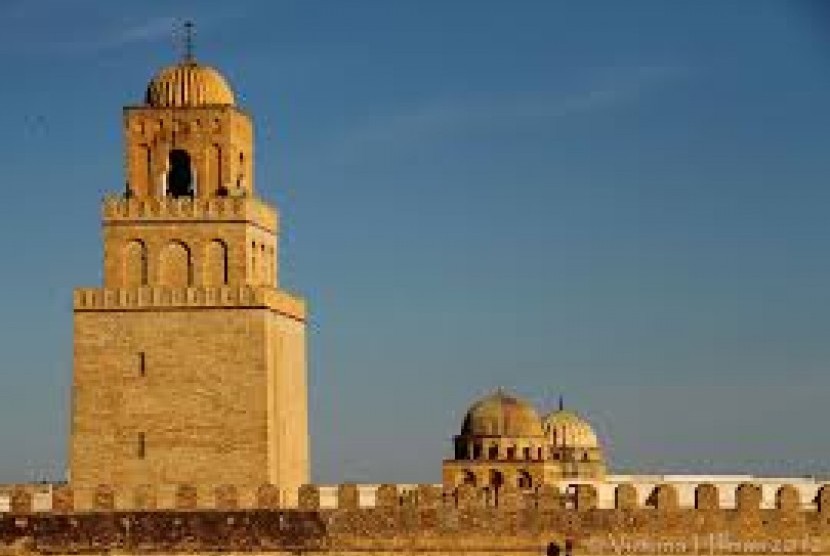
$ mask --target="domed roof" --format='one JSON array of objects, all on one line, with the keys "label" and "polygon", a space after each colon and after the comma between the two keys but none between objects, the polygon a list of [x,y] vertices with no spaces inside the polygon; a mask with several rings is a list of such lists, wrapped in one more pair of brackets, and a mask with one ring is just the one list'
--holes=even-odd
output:
[{"label": "domed roof", "polygon": [[199,64],[191,60],[187,60],[164,68],[156,74],[147,86],[145,101],[149,106],[162,108],[173,107],[189,107],[227,105],[234,105],[235,101],[233,92],[226,80],[216,69],[206,65]]},{"label": "domed roof", "polygon": [[542,422],[545,434],[552,445],[559,447],[588,448],[599,448],[599,443],[595,432],[590,423],[574,412],[566,409],[560,409],[545,416]]},{"label": "domed roof", "polygon": [[494,393],[474,403],[466,413],[461,432],[461,436],[493,436],[516,437],[536,437],[543,436],[540,417],[534,408],[524,400],[505,394],[501,389]]}]

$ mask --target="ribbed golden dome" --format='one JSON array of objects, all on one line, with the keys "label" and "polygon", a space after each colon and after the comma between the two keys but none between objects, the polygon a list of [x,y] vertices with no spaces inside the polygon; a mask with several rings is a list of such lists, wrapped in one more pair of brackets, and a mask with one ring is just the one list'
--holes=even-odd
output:
[{"label": "ribbed golden dome", "polygon": [[165,108],[170,107],[194,107],[203,106],[234,105],[235,101],[233,91],[223,76],[214,68],[191,61],[185,61],[178,64],[164,68],[151,80],[147,87],[145,98],[146,104],[153,107]]},{"label": "ribbed golden dome", "polygon": [[560,409],[545,416],[542,422],[545,434],[552,445],[558,447],[583,448],[599,448],[599,442],[593,427],[584,419],[575,413],[565,409]]},{"label": "ribbed golden dome", "polygon": [[540,417],[536,411],[528,402],[498,391],[478,401],[471,406],[466,415],[462,426],[461,435],[466,436],[538,437],[543,436]]}]

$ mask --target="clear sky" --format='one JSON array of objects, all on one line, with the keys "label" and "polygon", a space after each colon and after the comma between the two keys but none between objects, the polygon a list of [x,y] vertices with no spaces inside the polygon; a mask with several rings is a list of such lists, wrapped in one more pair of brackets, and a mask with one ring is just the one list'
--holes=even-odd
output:
[{"label": "clear sky", "polygon": [[249,2],[1,0],[0,5],[0,180],[4,194],[0,233],[0,369],[0,483],[62,476],[71,374],[71,290],[101,283],[100,198],[122,188],[121,106],[139,103],[151,74],[178,58],[169,34],[174,22],[190,17],[197,23],[196,58],[219,67],[231,81],[241,105],[254,115],[257,131],[256,188],[280,207],[283,219],[281,272],[284,286],[307,297],[310,305],[310,411],[314,479],[323,482],[439,481],[441,463],[469,403],[500,385],[549,410],[562,393],[566,404],[589,416],[606,442],[612,467],[623,470],[830,473],[827,411],[830,386],[830,11],[817,2],[749,1],[648,2],[519,0],[288,0]]}]

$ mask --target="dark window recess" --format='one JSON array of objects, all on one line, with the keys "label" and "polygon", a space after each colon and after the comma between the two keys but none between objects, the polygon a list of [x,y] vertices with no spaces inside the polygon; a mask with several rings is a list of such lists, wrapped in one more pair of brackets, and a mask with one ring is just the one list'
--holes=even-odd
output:
[{"label": "dark window recess", "polygon": [[137,454],[139,459],[144,459],[146,454],[145,434],[143,432],[138,434],[138,445]]},{"label": "dark window recess", "polygon": [[138,357],[139,376],[143,376],[142,377],[146,375],[146,356],[145,352],[139,352]]},{"label": "dark window recess", "polygon": [[169,155],[169,169],[167,177],[167,192],[170,197],[193,197],[194,193],[193,184],[193,177],[191,167],[191,160],[190,156],[186,151],[179,149],[173,149]]}]

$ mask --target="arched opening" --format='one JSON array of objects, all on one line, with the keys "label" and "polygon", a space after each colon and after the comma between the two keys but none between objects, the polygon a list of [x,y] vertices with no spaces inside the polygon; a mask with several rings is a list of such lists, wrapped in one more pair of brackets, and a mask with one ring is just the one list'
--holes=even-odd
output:
[{"label": "arched opening", "polygon": [[226,245],[222,240],[214,239],[208,244],[206,253],[204,281],[206,285],[227,285],[229,280],[228,271],[228,250]]},{"label": "arched opening", "polygon": [[491,487],[495,490],[499,489],[503,486],[504,482],[504,476],[502,472],[497,470],[491,470],[489,477],[489,483]]},{"label": "arched opening", "polygon": [[222,180],[222,150],[219,144],[212,144],[209,148],[207,177],[203,180],[208,188],[213,187],[218,197],[227,196],[228,192]]},{"label": "arched opening", "polygon": [[533,480],[531,475],[526,471],[519,471],[517,478],[517,484],[518,488],[523,489],[531,489],[533,486]]},{"label": "arched opening", "polygon": [[159,280],[162,285],[174,287],[185,287],[193,284],[191,254],[189,248],[183,243],[176,241],[168,244],[164,249],[160,258],[160,267]]},{"label": "arched opening", "polygon": [[194,193],[193,175],[190,156],[185,150],[179,149],[174,149],[170,151],[167,179],[167,194],[172,197],[176,198],[181,197],[192,197]]},{"label": "arched opening", "polygon": [[468,470],[464,470],[462,480],[462,484],[467,485],[476,486],[477,482],[476,476],[472,471]]},{"label": "arched opening", "polygon": [[133,196],[138,192],[142,194],[147,194],[152,186],[152,167],[151,150],[149,145],[143,144],[137,146],[135,162],[136,173],[128,186],[126,193],[128,197]]},{"label": "arched opening", "polygon": [[127,245],[125,249],[124,262],[124,286],[128,288],[135,287],[144,286],[148,284],[147,258],[147,250],[145,244],[139,240],[132,240]]},{"label": "arched opening", "polygon": [[257,246],[256,242],[251,242],[251,282],[256,282],[258,269],[257,264]]},{"label": "arched opening", "polygon": [[267,283],[269,276],[269,263],[268,258],[266,254],[266,249],[264,244],[260,244],[260,253],[261,263],[263,267],[261,274],[261,282]]},{"label": "arched opening", "polygon": [[490,445],[488,449],[488,459],[493,460],[499,459],[498,458],[498,446],[494,445]]},{"label": "arched opening", "polygon": [[239,156],[238,172],[236,186],[238,190],[244,189],[245,173],[245,161],[244,154],[240,151]]}]

